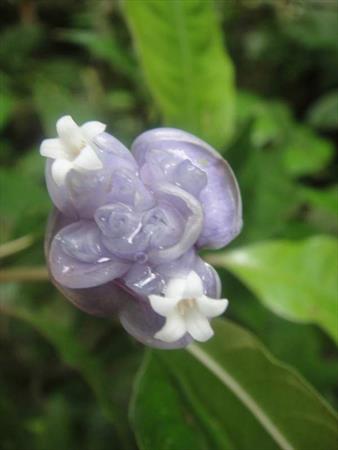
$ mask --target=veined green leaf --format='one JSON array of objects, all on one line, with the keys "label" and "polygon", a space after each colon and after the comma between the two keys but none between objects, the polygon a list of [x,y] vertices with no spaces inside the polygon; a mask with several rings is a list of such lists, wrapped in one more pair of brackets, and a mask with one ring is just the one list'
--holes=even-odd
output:
[{"label": "veined green leaf", "polygon": [[278,314],[288,319],[303,322],[313,322],[321,326],[334,339],[338,342],[338,292],[337,285],[338,243],[337,239],[327,236],[316,236],[305,240],[296,242],[283,240],[263,242],[238,249],[233,251],[209,255],[208,260],[214,264],[228,269],[241,279],[257,296],[264,304]]},{"label": "veined green leaf", "polygon": [[149,88],[161,111],[167,125],[180,127],[197,134],[215,146],[223,146],[231,135],[234,116],[234,89],[232,64],[222,45],[222,35],[216,19],[213,2],[203,0],[173,0],[169,1],[147,0],[142,1],[124,0],[124,9],[127,21],[130,27]]},{"label": "veined green leaf", "polygon": [[306,381],[295,372],[275,360],[251,334],[231,322],[219,320],[214,322],[216,336],[206,344],[189,346],[187,355],[184,351],[154,351],[149,355],[139,375],[131,408],[131,417],[140,449],[181,450],[187,448],[210,450],[277,450],[335,450],[338,437],[337,420],[335,414]]}]

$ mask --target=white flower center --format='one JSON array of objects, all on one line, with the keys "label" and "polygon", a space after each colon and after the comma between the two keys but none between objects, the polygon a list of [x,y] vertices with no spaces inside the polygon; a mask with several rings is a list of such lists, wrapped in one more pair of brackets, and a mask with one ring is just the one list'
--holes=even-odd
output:
[{"label": "white flower center", "polygon": [[69,149],[70,156],[74,159],[77,157],[86,146],[87,145],[85,140],[82,140],[80,144],[75,147],[71,147],[67,148]]},{"label": "white flower center", "polygon": [[185,316],[188,311],[188,310],[192,309],[196,307],[196,300],[194,298],[190,298],[186,299],[181,299],[177,306],[177,309],[181,316]]},{"label": "white flower center", "polygon": [[58,138],[46,139],[41,143],[40,150],[41,155],[54,160],[51,170],[52,177],[57,185],[60,186],[64,184],[66,177],[70,170],[76,170],[83,173],[84,172],[103,169],[103,164],[97,153],[95,148],[92,144],[94,138],[105,131],[106,126],[102,123],[97,121],[89,121],[79,127],[69,115],[61,117],[56,124]]},{"label": "white flower center", "polygon": [[194,271],[190,271],[185,278],[177,277],[172,277],[167,283],[163,292],[164,296],[155,294],[149,295],[149,299],[152,309],[161,316],[166,318],[164,325],[154,336],[155,338],[169,343],[179,341],[187,332],[194,339],[201,342],[205,342],[213,335],[213,331],[210,325],[210,319],[223,314],[229,302],[225,299],[211,298],[204,294],[203,279]]}]

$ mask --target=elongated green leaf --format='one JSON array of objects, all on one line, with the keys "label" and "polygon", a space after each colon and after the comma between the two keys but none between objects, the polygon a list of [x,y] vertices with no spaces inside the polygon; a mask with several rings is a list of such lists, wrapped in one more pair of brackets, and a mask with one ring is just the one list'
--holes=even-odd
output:
[{"label": "elongated green leaf", "polygon": [[216,146],[224,145],[231,135],[234,115],[234,92],[232,64],[223,48],[222,37],[215,15],[213,2],[202,0],[173,0],[169,1],[147,0],[142,1],[124,0],[124,8],[126,19],[129,24],[149,88],[162,113],[167,125],[180,127],[197,134]]},{"label": "elongated green leaf", "polygon": [[131,416],[139,446],[141,450],[150,449],[177,450],[181,450],[183,443],[188,449],[203,450],[208,449],[207,440],[196,419],[192,413],[192,407],[182,400],[181,392],[174,377],[169,372],[161,360],[152,356],[145,359],[145,363],[141,369],[136,387],[136,397],[134,397],[131,409]]},{"label": "elongated green leaf", "polygon": [[206,344],[190,346],[188,354],[183,351],[160,352],[156,351],[149,355],[139,375],[131,408],[131,416],[140,449],[182,450],[191,448],[209,450],[335,450],[338,436],[336,415],[306,381],[295,372],[276,361],[252,335],[228,321],[215,321],[215,337]]},{"label": "elongated green leaf", "polygon": [[280,315],[291,320],[317,323],[338,342],[338,292],[337,285],[338,243],[337,239],[327,236],[317,236],[301,241],[270,241],[256,244],[233,251],[212,255],[208,258],[212,263],[227,268],[240,278],[257,296],[264,304]]}]

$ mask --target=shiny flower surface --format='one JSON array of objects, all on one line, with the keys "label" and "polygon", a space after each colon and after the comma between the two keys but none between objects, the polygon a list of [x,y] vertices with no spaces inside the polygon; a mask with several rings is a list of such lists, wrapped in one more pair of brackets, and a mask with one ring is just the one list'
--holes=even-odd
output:
[{"label": "shiny flower surface", "polygon": [[104,132],[105,126],[99,122],[88,122],[79,128],[68,115],[57,122],[59,139],[44,140],[41,146],[41,154],[47,157],[46,174],[47,187],[56,209],[50,219],[46,237],[46,249],[48,265],[53,282],[74,304],[89,313],[102,316],[118,315],[125,329],[137,339],[147,345],[163,348],[178,348],[187,345],[193,339],[204,341],[213,336],[210,319],[224,313],[228,303],[226,299],[220,299],[220,281],[215,270],[197,255],[200,248],[221,248],[230,242],[241,230],[241,198],[236,180],[229,166],[208,144],[181,130],[163,128],[147,131],[135,140],[130,151],[115,138]]}]

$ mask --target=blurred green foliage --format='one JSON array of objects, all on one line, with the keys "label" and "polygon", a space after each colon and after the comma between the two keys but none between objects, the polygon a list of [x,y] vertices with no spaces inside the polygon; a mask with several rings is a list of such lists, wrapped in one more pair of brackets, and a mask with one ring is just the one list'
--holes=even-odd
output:
[{"label": "blurred green foliage", "polygon": [[[250,445],[257,438],[263,448],[283,448],[262,435],[255,414],[239,413],[244,407],[202,365],[182,351],[171,354],[154,352],[146,357],[132,395],[131,422],[127,417],[133,382],[143,356],[143,348],[124,333],[118,324],[89,317],[67,304],[48,282],[21,283],[16,269],[44,266],[43,235],[50,204],[43,180],[44,162],[37,152],[42,138],[55,135],[55,120],[64,114],[71,114],[79,123],[92,118],[106,122],[111,133],[128,145],[142,130],[164,124],[185,128],[210,141],[225,155],[238,177],[243,197],[245,227],[228,251],[207,256],[220,264],[224,295],[231,300],[228,317],[255,333],[272,354],[296,368],[334,408],[338,406],[338,356],[331,336],[338,334],[337,242],[332,236],[338,232],[337,156],[334,151],[338,141],[337,71],[338,67],[338,5],[332,0],[219,0],[214,2],[199,0],[126,0],[121,2],[110,0],[4,0],[1,4],[0,97],[0,253],[8,255],[1,260],[0,291],[0,429],[2,450],[106,449],[189,450],[196,445],[207,450],[234,448],[253,450]],[[327,432],[315,429],[329,439],[309,448],[304,432],[304,420],[293,430],[280,415],[282,391],[290,401],[288,411],[305,401],[280,384],[277,389],[272,378],[256,379],[264,349],[251,334],[227,321],[222,323],[213,342],[200,348],[234,376],[247,393],[251,394],[295,448],[304,450],[330,450],[334,443]],[[321,400],[313,407],[313,417],[329,425],[334,418],[330,408]],[[236,351],[243,342],[256,349],[254,355],[243,359]],[[293,381],[303,393],[312,391],[302,379],[290,372]],[[235,424],[243,426],[243,437],[236,436]],[[267,391],[275,401],[272,406],[264,402]],[[15,239],[31,236],[21,248]],[[251,372],[247,380],[237,374]],[[261,392],[254,383],[265,383]],[[189,438],[189,449],[180,443]]]}]

